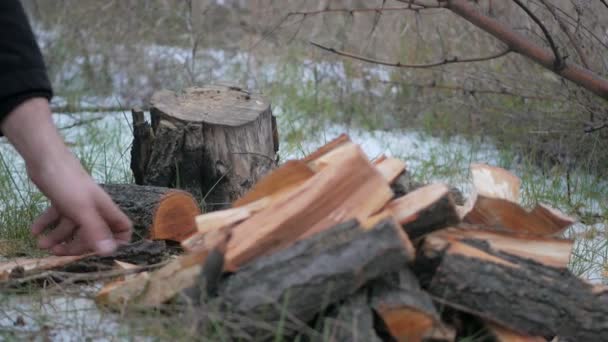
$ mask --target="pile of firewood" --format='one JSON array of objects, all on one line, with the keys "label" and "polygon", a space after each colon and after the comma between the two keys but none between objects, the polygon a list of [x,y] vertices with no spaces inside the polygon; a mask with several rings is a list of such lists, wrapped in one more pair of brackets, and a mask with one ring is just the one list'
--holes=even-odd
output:
[{"label": "pile of firewood", "polygon": [[[250,324],[242,323],[240,335],[243,339],[263,340],[273,336],[267,328],[284,324],[287,337],[317,333],[332,341],[453,341],[474,331],[483,331],[487,340],[508,341],[547,341],[556,338],[569,341],[608,341],[608,292],[577,277],[567,269],[574,241],[559,237],[575,221],[547,205],[539,204],[530,211],[519,205],[520,180],[506,170],[483,164],[471,164],[473,191],[463,203],[455,190],[444,184],[421,185],[412,183],[403,161],[384,156],[371,160],[345,134],[304,158],[286,162],[265,176],[227,209],[201,214],[191,204],[186,211],[181,205],[165,203],[170,196],[157,196],[144,220],[150,231],[146,237],[178,242],[184,251],[162,267],[151,271],[123,262],[115,266],[133,272],[106,284],[95,298],[100,305],[116,308],[127,306],[157,307],[169,302],[183,300],[196,306],[218,303],[221,313],[248,317]],[[89,255],[53,264],[47,268],[69,265]],[[178,190],[172,197],[189,204],[189,197]],[[14,269],[4,268],[4,278],[14,278]]]}]

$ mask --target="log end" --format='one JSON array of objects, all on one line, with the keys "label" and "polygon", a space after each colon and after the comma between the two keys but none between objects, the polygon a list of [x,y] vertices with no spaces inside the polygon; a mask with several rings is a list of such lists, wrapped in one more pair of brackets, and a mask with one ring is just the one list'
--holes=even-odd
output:
[{"label": "log end", "polygon": [[375,309],[382,319],[387,330],[394,339],[398,341],[422,341],[431,339],[441,341],[453,341],[455,336],[455,332],[441,325],[429,314],[410,308],[387,308]]},{"label": "log end", "polygon": [[196,232],[196,227],[195,218],[202,213],[193,196],[183,191],[173,191],[166,194],[158,206],[154,215],[153,226],[150,230],[150,238],[154,240],[169,240],[181,242]]}]

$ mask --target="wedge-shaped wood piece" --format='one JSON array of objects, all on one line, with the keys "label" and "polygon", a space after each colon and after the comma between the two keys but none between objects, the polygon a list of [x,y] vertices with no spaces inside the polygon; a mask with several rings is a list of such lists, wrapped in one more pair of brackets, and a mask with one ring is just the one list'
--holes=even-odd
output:
[{"label": "wedge-shaped wood piece", "polygon": [[415,342],[428,340],[439,341],[453,341],[456,333],[441,323],[440,317],[434,306],[430,295],[422,290],[416,277],[409,268],[405,267],[395,273],[388,274],[373,282],[371,286],[371,304],[383,323],[385,329],[395,341],[410,341]]},{"label": "wedge-shaped wood piece", "polygon": [[486,322],[486,328],[492,335],[492,336],[496,342],[544,342],[548,341],[545,338],[536,336],[537,337],[525,335],[512,330],[491,322]]},{"label": "wedge-shaped wood piece", "polygon": [[125,305],[126,305],[135,300],[144,293],[150,277],[149,272],[140,272],[142,273],[133,274],[128,277],[120,278],[114,281],[108,283],[103,286],[96,295],[95,300],[98,305],[120,308]]},{"label": "wedge-shaped wood piece", "polygon": [[134,235],[139,238],[149,238],[157,240],[166,240],[181,241],[196,231],[194,218],[202,212],[193,196],[185,191],[163,187],[145,186],[130,184],[103,184],[103,188],[132,221],[134,226]]},{"label": "wedge-shaped wood piece", "polygon": [[64,266],[76,261],[84,258],[93,254],[87,254],[80,256],[51,256],[39,258],[18,258],[0,263],[0,281],[4,281],[14,277],[21,277],[31,273],[40,272],[57,268]]},{"label": "wedge-shaped wood piece", "polygon": [[415,239],[436,230],[458,223],[460,219],[447,186],[443,184],[432,184],[413,191],[404,196],[392,201],[388,204],[388,208],[399,223],[402,224],[410,239]]},{"label": "wedge-shaped wood piece", "polygon": [[207,250],[211,248],[222,241],[228,239],[230,235],[230,232],[234,225],[227,225],[229,226],[224,226],[217,229],[206,232],[197,233],[193,235],[187,239],[181,242],[181,245],[184,250],[190,253],[193,253],[202,250]]},{"label": "wedge-shaped wood piece", "polygon": [[215,238],[219,237],[223,237],[227,235],[233,227],[249,218],[254,214],[264,209],[274,200],[272,196],[268,196],[240,207],[228,209],[212,212],[197,216],[195,220],[197,225],[197,232],[185,239],[181,241],[181,245],[184,250],[191,252],[201,248],[210,248],[209,242],[216,243]]},{"label": "wedge-shaped wood piece", "polygon": [[486,244],[494,250],[521,257],[526,258],[551,267],[567,269],[569,264],[574,243],[574,241],[566,239],[547,237],[522,233],[494,231],[482,229],[471,229],[447,228],[434,234],[435,237],[440,237],[446,240],[453,241],[466,241],[470,243]]},{"label": "wedge-shaped wood piece", "polygon": [[305,162],[297,160],[292,160],[286,162],[276,169],[262,178],[259,182],[254,185],[252,189],[243,196],[234,202],[233,207],[241,207],[266,197],[275,195],[279,193],[287,191],[301,184],[313,176],[314,172]]},{"label": "wedge-shaped wood piece", "polygon": [[319,148],[302,159],[302,161],[308,164],[309,163],[318,159],[331,151],[336,149],[340,147],[345,143],[352,142],[349,136],[343,133]]},{"label": "wedge-shaped wood piece", "polygon": [[496,250],[487,244],[466,240],[453,242],[441,237],[439,233],[426,237],[418,255],[416,271],[419,279],[424,279],[424,287],[433,295],[435,300],[458,310],[473,314],[485,320],[494,322],[522,334],[532,336],[558,336],[574,341],[599,341],[608,340],[608,298],[594,291],[594,287],[574,275],[567,269],[551,267],[525,257],[521,257]]},{"label": "wedge-shaped wood piece", "polygon": [[374,328],[374,317],[373,312],[369,305],[367,293],[366,289],[362,289],[347,299],[338,308],[335,317],[325,318],[324,322],[327,339],[328,341],[343,342],[378,342],[382,341],[378,336]]},{"label": "wedge-shaped wood piece", "polygon": [[[354,143],[349,141],[345,141],[338,146],[322,155],[314,159],[307,162],[307,165],[316,173],[321,171],[330,166],[339,164],[343,163],[344,159],[348,159],[350,156],[347,154],[342,153],[350,148],[356,147],[360,149],[358,145]],[[373,166],[369,161],[367,157],[365,157],[368,162]]]},{"label": "wedge-shaped wood piece", "polygon": [[498,228],[505,228],[513,231],[531,233],[541,235],[555,235],[559,234],[572,225],[575,221],[574,219],[565,215],[557,210],[542,204],[537,205],[532,211],[528,211],[517,204],[507,200],[485,197],[480,195],[477,196],[472,209],[464,216],[463,221],[473,224],[478,224]]},{"label": "wedge-shaped wood piece", "polygon": [[[133,271],[139,268],[139,266],[134,264],[117,260],[114,261],[117,269],[122,270],[126,272],[131,271]],[[122,277],[119,278],[119,280],[130,279],[137,275],[135,274],[127,274]]]},{"label": "wedge-shaped wood piece", "polygon": [[[307,239],[299,241],[288,248],[266,256],[261,257],[246,265],[228,279],[220,288],[220,294],[230,310],[254,318],[252,321],[262,321],[272,326],[285,317],[293,317],[302,322],[308,322],[318,313],[331,304],[347,298],[368,282],[384,274],[397,271],[413,260],[414,251],[410,249],[406,236],[394,220],[386,220],[379,223],[375,228],[367,230],[362,229],[357,221],[353,219],[333,227]],[[250,328],[256,331],[257,323]]]},{"label": "wedge-shaped wood piece", "polygon": [[518,177],[504,169],[484,164],[471,164],[471,173],[474,187],[472,195],[464,206],[458,208],[459,214],[464,222],[499,228],[505,228],[510,230],[545,235],[555,235],[561,233],[576,221],[572,218],[555,209],[543,204],[538,204],[531,212],[519,206],[519,193],[521,182]]},{"label": "wedge-shaped wood piece", "polygon": [[502,168],[479,163],[475,163],[470,165],[471,174],[474,187],[477,194],[482,196],[507,200],[518,204],[520,193],[521,181],[517,176]]},{"label": "wedge-shaped wood piece", "polygon": [[195,218],[198,233],[204,233],[216,230],[221,228],[239,223],[247,219],[252,215],[266,208],[270,204],[272,200],[271,196],[268,196],[242,206],[218,211],[208,213],[200,215]]},{"label": "wedge-shaped wood piece", "polygon": [[273,252],[288,246],[298,239],[311,236],[338,223],[354,218],[362,221],[372,214],[380,210],[392,197],[392,193],[386,181],[373,166],[358,146],[347,143],[334,151],[339,151],[339,162],[332,163],[293,191],[242,223],[231,229],[231,238],[227,249],[226,260],[230,270],[234,270],[257,257]]},{"label": "wedge-shaped wood piece", "polygon": [[389,183],[393,183],[401,174],[405,172],[406,168],[405,162],[396,158],[389,157],[385,157],[379,160],[374,161],[374,165],[375,165],[377,169],[382,175]]}]

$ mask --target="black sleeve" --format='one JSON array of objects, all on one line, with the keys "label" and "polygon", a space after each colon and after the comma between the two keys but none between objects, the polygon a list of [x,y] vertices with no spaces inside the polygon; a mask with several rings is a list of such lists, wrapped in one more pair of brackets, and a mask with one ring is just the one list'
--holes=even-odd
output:
[{"label": "black sleeve", "polygon": [[50,100],[53,94],[42,55],[23,7],[19,0],[0,0],[0,122],[4,119],[13,109],[27,99],[34,97],[45,97]]}]

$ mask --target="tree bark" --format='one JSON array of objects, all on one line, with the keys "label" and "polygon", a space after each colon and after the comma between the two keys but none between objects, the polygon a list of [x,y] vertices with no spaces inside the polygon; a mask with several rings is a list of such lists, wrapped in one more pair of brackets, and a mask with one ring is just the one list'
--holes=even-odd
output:
[{"label": "tree bark", "polygon": [[[411,252],[404,241],[404,234],[392,219],[383,221],[370,230],[363,230],[356,220],[350,220],[295,244],[289,248],[268,256],[262,257],[241,269],[220,286],[220,294],[231,311],[243,314],[269,324],[277,323],[283,317],[294,317],[303,322],[308,322],[320,311],[354,293],[369,281],[389,272],[393,272],[403,267],[412,260]],[[253,332],[257,329],[252,326]]]},{"label": "tree bark", "polygon": [[268,171],[275,166],[275,153],[278,149],[276,126],[269,103],[264,98],[237,87],[219,86],[207,86],[200,88],[189,88],[180,93],[163,90],[153,94],[151,102],[151,125],[144,121],[142,112],[133,111],[134,136],[131,165],[137,184],[184,189],[193,194],[198,201],[202,203],[207,211],[229,207],[231,203],[242,195]]},{"label": "tree bark", "polygon": [[[467,312],[529,336],[558,336],[577,341],[598,341],[608,340],[608,298],[598,293],[594,287],[562,268],[553,268],[527,258],[494,250],[486,244],[470,240],[460,242],[441,243],[426,241],[417,260],[423,273],[432,273],[431,279],[426,286],[437,301],[461,311]],[[423,275],[418,279],[429,279]]]},{"label": "tree bark", "polygon": [[367,293],[366,289],[362,289],[354,295],[350,297],[338,307],[336,317],[327,317],[324,321],[325,328],[327,331],[328,341],[339,342],[378,342],[382,341],[378,336],[374,328],[374,317],[373,312],[369,305]]},{"label": "tree bark", "polygon": [[141,186],[133,184],[101,184],[103,188],[120,208],[132,221],[134,228],[133,241],[145,238],[181,241],[196,231],[195,217],[201,213],[196,201],[191,194],[181,190],[151,186]]},{"label": "tree bark", "polygon": [[427,186],[421,187],[389,203],[388,208],[395,217],[398,222],[402,224],[404,229],[411,239],[416,239],[424,235],[460,222],[460,218],[457,211],[449,189],[446,185],[440,184],[432,184]]}]

